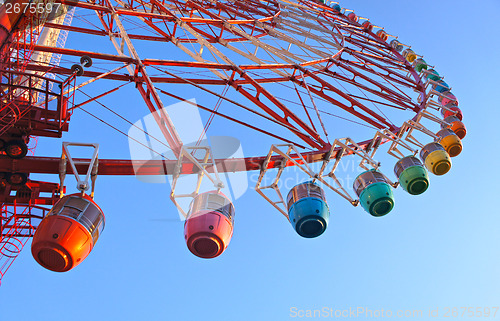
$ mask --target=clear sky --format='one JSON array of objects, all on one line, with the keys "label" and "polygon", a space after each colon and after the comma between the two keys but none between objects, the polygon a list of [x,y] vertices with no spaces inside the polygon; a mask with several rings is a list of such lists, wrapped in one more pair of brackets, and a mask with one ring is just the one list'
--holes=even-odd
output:
[{"label": "clear sky", "polygon": [[[395,190],[396,208],[384,218],[373,218],[359,207],[355,209],[332,192],[327,193],[331,211],[330,224],[325,234],[316,239],[301,239],[292,229],[288,222],[250,188],[236,203],[235,231],[228,249],[220,257],[210,260],[198,259],[187,250],[183,236],[183,222],[179,221],[176,210],[168,199],[168,185],[143,183],[132,177],[98,177],[96,200],[105,211],[107,222],[104,232],[90,256],[78,267],[68,273],[55,273],[40,267],[31,256],[30,242],[5,276],[0,289],[0,321],[17,320],[218,320],[223,321],[312,319],[298,317],[298,310],[328,309],[345,310],[362,308],[374,311],[423,311],[422,320],[450,320],[454,315],[454,307],[461,317],[463,306],[484,312],[486,308],[500,307],[500,245],[498,197],[500,176],[498,172],[498,121],[500,117],[498,99],[499,51],[498,18],[500,7],[499,0],[462,1],[442,0],[436,1],[359,0],[341,2],[342,7],[350,8],[408,43],[443,75],[460,102],[468,132],[462,154],[453,160],[453,169],[443,177],[431,176],[431,186],[425,194],[417,197]],[[128,157],[128,143],[126,137],[114,134],[82,113],[75,113],[72,131],[63,137],[68,141],[98,141],[102,144],[100,156],[104,158]],[[38,155],[60,155],[60,141],[39,140]],[[257,143],[249,141],[243,148],[253,152]],[[116,104],[126,105],[130,102],[120,97]],[[370,320],[365,314],[360,314],[356,320]],[[482,319],[500,320],[499,310],[496,316]],[[437,318],[427,316],[437,309]]]}]

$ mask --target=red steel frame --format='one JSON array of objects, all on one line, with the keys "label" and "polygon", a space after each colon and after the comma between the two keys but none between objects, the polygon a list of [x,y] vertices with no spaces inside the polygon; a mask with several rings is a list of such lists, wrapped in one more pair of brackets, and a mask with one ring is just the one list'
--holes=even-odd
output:
[{"label": "red steel frame", "polygon": [[[264,86],[268,83],[291,83],[327,101],[377,129],[389,129],[395,133],[399,128],[377,112],[331,83],[329,79],[356,86],[365,92],[377,97],[387,105],[417,113],[424,107],[427,98],[422,81],[409,62],[373,33],[328,7],[312,1],[299,1],[300,5],[293,9],[306,17],[316,17],[320,26],[335,35],[328,41],[342,48],[332,55],[311,60],[290,62],[290,53],[277,52],[284,62],[238,65],[229,61],[219,62],[143,59],[133,53],[128,56],[38,45],[34,36],[34,30],[39,27],[17,30],[3,51],[1,72],[53,74],[70,76],[63,83],[59,100],[72,100],[74,96],[62,97],[63,90],[75,85],[73,70],[64,67],[39,65],[29,60],[34,51],[60,54],[71,57],[87,56],[105,62],[118,62],[130,64],[134,70],[129,75],[88,70],[84,70],[83,77],[106,79],[125,82],[134,82],[151,113],[160,111],[157,121],[170,147],[177,154],[182,144],[167,116],[162,114],[162,103],[155,86],[159,84],[187,84],[200,88],[205,85],[231,86],[261,111],[249,110],[287,129],[314,151],[302,153],[308,163],[322,161],[327,157],[335,158],[340,150],[331,155],[326,154],[331,146],[322,136]],[[228,44],[248,41],[257,44],[273,31],[284,14],[281,1],[237,1],[233,3],[212,1],[142,0],[117,1],[118,5],[112,5],[109,0],[86,1],[59,0],[60,3],[96,12],[102,28],[87,28],[46,23],[46,27],[84,34],[107,37],[122,37],[125,41],[138,40],[157,42],[172,42],[179,46],[194,41],[179,30],[189,28],[202,45],[209,47],[215,44]],[[0,263],[0,279],[36,228],[37,224],[47,212],[46,206],[51,206],[58,197],[59,184],[29,181],[26,188],[18,188],[2,183],[0,199],[1,207],[0,228],[2,235],[0,242],[0,255],[8,259],[5,264]],[[140,161],[100,159],[98,175],[167,175],[174,172],[176,160],[162,160]],[[0,172],[44,173],[59,174],[59,158],[30,156],[16,160],[0,154]],[[217,79],[208,77],[186,78],[178,75],[148,76],[146,69],[170,67],[211,70],[215,72],[227,72],[230,77]],[[218,159],[215,163],[219,172],[261,170],[266,155],[241,159]],[[137,18],[155,35],[122,33],[118,17]],[[396,84],[419,92],[420,103],[414,103],[410,97],[387,84]],[[42,136],[49,129],[47,123],[37,123],[32,134]],[[268,168],[280,167],[283,160],[275,155],[267,165]],[[186,163],[181,169],[182,174],[196,173],[198,168]],[[275,77],[253,77],[252,72],[274,71]],[[60,137],[61,131],[68,128],[67,121],[59,117],[60,126],[55,137]],[[13,53],[24,56],[16,61],[16,67],[9,64]],[[272,132],[247,124],[252,128],[276,138]],[[368,149],[374,142],[366,141],[359,144],[361,148]],[[0,133],[7,131],[16,121],[0,127]],[[376,81],[369,75],[374,73],[374,68],[378,69]],[[86,171],[86,165],[77,165],[77,170]],[[173,93],[161,91],[172,97],[182,99]],[[139,172],[134,171],[138,162],[141,166]],[[18,120],[30,113],[18,114]],[[213,112],[223,117],[232,118],[221,113]]]},{"label": "red steel frame", "polygon": [[[73,94],[63,94],[65,90],[75,85],[75,75],[70,75],[63,81],[54,80],[26,70],[27,66],[30,62],[39,36],[44,25],[37,22],[43,19],[38,12],[28,17],[22,13],[26,2],[16,0],[10,2],[21,6],[17,15],[14,9],[12,14],[6,14],[4,5],[0,10],[2,26],[0,60],[0,77],[1,81],[0,100],[0,137],[4,138],[13,135],[22,137],[29,136],[61,137],[63,131],[67,131],[70,115],[67,111],[67,104],[73,104]],[[4,181],[0,181],[0,281],[26,243],[33,235],[38,223],[47,213],[48,209],[42,206],[52,206],[58,196],[59,184],[47,182],[40,182],[31,180],[22,186],[14,186]],[[15,167],[3,173],[30,173],[30,171],[21,171]],[[54,87],[60,89],[60,93],[55,93],[50,89]]]}]

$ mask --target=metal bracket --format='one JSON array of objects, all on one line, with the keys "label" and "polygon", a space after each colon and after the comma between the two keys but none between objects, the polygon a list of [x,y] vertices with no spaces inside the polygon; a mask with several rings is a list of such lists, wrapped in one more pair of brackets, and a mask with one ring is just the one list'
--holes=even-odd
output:
[{"label": "metal bracket", "polygon": [[[262,166],[255,190],[288,219],[289,219],[286,209],[286,204],[282,194],[278,185],[279,180],[283,172],[286,167],[287,163],[292,163],[300,169],[307,175],[312,178],[314,182],[318,177],[312,170],[305,159],[293,144],[281,144],[277,145],[272,145],[268,154]],[[260,186],[268,169],[268,164],[271,162],[281,162],[275,177],[270,185],[264,186]],[[267,189],[271,189],[275,191],[278,197],[279,201],[274,201],[262,191]],[[272,159],[275,152],[280,157]],[[286,151],[281,150],[281,148],[285,147]]]},{"label": "metal bracket", "polygon": [[[374,160],[371,155],[369,155],[367,151],[362,149],[355,141],[348,137],[346,138],[336,139],[332,145],[329,152],[330,157],[329,159],[325,159],[319,173],[319,180],[321,181],[332,190],[350,202],[354,206],[358,206],[359,200],[353,198],[342,185],[340,181],[335,174],[335,172],[341,160],[344,156],[354,154],[362,159],[359,166],[365,170],[369,170],[368,165],[375,169],[379,168],[380,163]],[[326,175],[324,173],[330,160],[333,155],[335,155],[335,161],[331,170]],[[331,178],[335,184],[333,186],[328,182],[328,178]],[[335,153],[335,148],[341,148]]]},{"label": "metal bracket", "polygon": [[437,111],[439,111],[441,109],[442,105],[438,103],[434,100],[433,99],[429,99],[426,104],[425,106],[426,110],[427,108],[431,108]]},{"label": "metal bracket", "polygon": [[413,131],[416,130],[421,132],[433,138],[435,140],[433,141],[438,141],[439,137],[424,126],[421,124],[411,120],[407,120],[409,121],[405,122],[398,133],[398,137],[401,138],[406,135],[404,139],[410,143],[419,147],[420,148],[424,147],[424,145],[416,139],[413,135]]},{"label": "metal bracket", "polygon": [[440,125],[445,125],[446,127],[450,127],[451,125],[439,117],[434,115],[427,111],[427,110],[424,109],[420,111],[415,120],[416,122],[420,123],[421,119],[424,118],[432,121]]},{"label": "metal bracket", "polygon": [[[206,177],[212,182],[217,191],[220,191],[224,186],[223,182],[220,180],[217,168],[210,147],[204,146],[190,147],[182,146],[180,150],[179,157],[174,170],[170,198],[175,205],[186,219],[188,214],[176,200],[178,198],[193,198],[197,196],[199,192],[203,178]],[[182,171],[182,166],[187,163],[190,163],[199,169],[197,182],[195,190],[189,194],[175,194],[178,179]],[[194,156],[197,151],[201,151],[205,154],[199,159]],[[208,167],[212,169],[213,173],[207,171]],[[183,161],[185,157],[188,161]]]},{"label": "metal bracket", "polygon": [[[69,162],[70,165],[77,181],[77,189],[83,193],[84,193],[91,188],[91,193],[90,195],[93,199],[94,193],[95,181],[96,181],[98,165],[98,158],[99,144],[95,143],[83,143],[63,142],[62,147],[62,153],[59,165],[60,189],[60,197],[62,198],[64,195],[63,191],[64,187],[64,181],[66,176],[67,170],[67,163]],[[75,164],[75,162],[70,153],[68,148],[69,146],[88,147],[93,147],[94,151],[91,159],[89,163],[87,172],[85,178],[81,180]],[[91,184],[89,186],[89,179],[91,180]]]},{"label": "metal bracket", "polygon": [[390,141],[392,142],[387,152],[390,155],[398,159],[400,159],[408,155],[404,154],[398,147],[402,147],[409,151],[411,154],[416,155],[418,150],[412,148],[404,141],[399,137],[389,130],[385,129],[381,131],[377,131],[372,141],[373,145],[371,146],[371,150],[367,150],[368,153],[370,153],[370,157],[374,158],[373,157],[383,140]]}]

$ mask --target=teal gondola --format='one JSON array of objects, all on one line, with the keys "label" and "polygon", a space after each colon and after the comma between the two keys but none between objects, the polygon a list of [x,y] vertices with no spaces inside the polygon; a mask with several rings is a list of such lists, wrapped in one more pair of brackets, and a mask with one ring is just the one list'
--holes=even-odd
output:
[{"label": "teal gondola", "polygon": [[394,198],[391,186],[384,175],[374,169],[362,173],[354,180],[353,188],[359,199],[360,205],[369,213],[373,216],[379,217],[387,214],[394,208]]}]

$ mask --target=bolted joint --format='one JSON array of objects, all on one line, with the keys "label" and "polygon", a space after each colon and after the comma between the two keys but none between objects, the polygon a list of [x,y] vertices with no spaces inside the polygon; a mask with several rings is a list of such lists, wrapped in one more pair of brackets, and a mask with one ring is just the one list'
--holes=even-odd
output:
[{"label": "bolted joint", "polygon": [[89,186],[88,182],[84,181],[79,181],[77,184],[77,189],[83,192],[87,191],[88,190],[90,186]]}]

